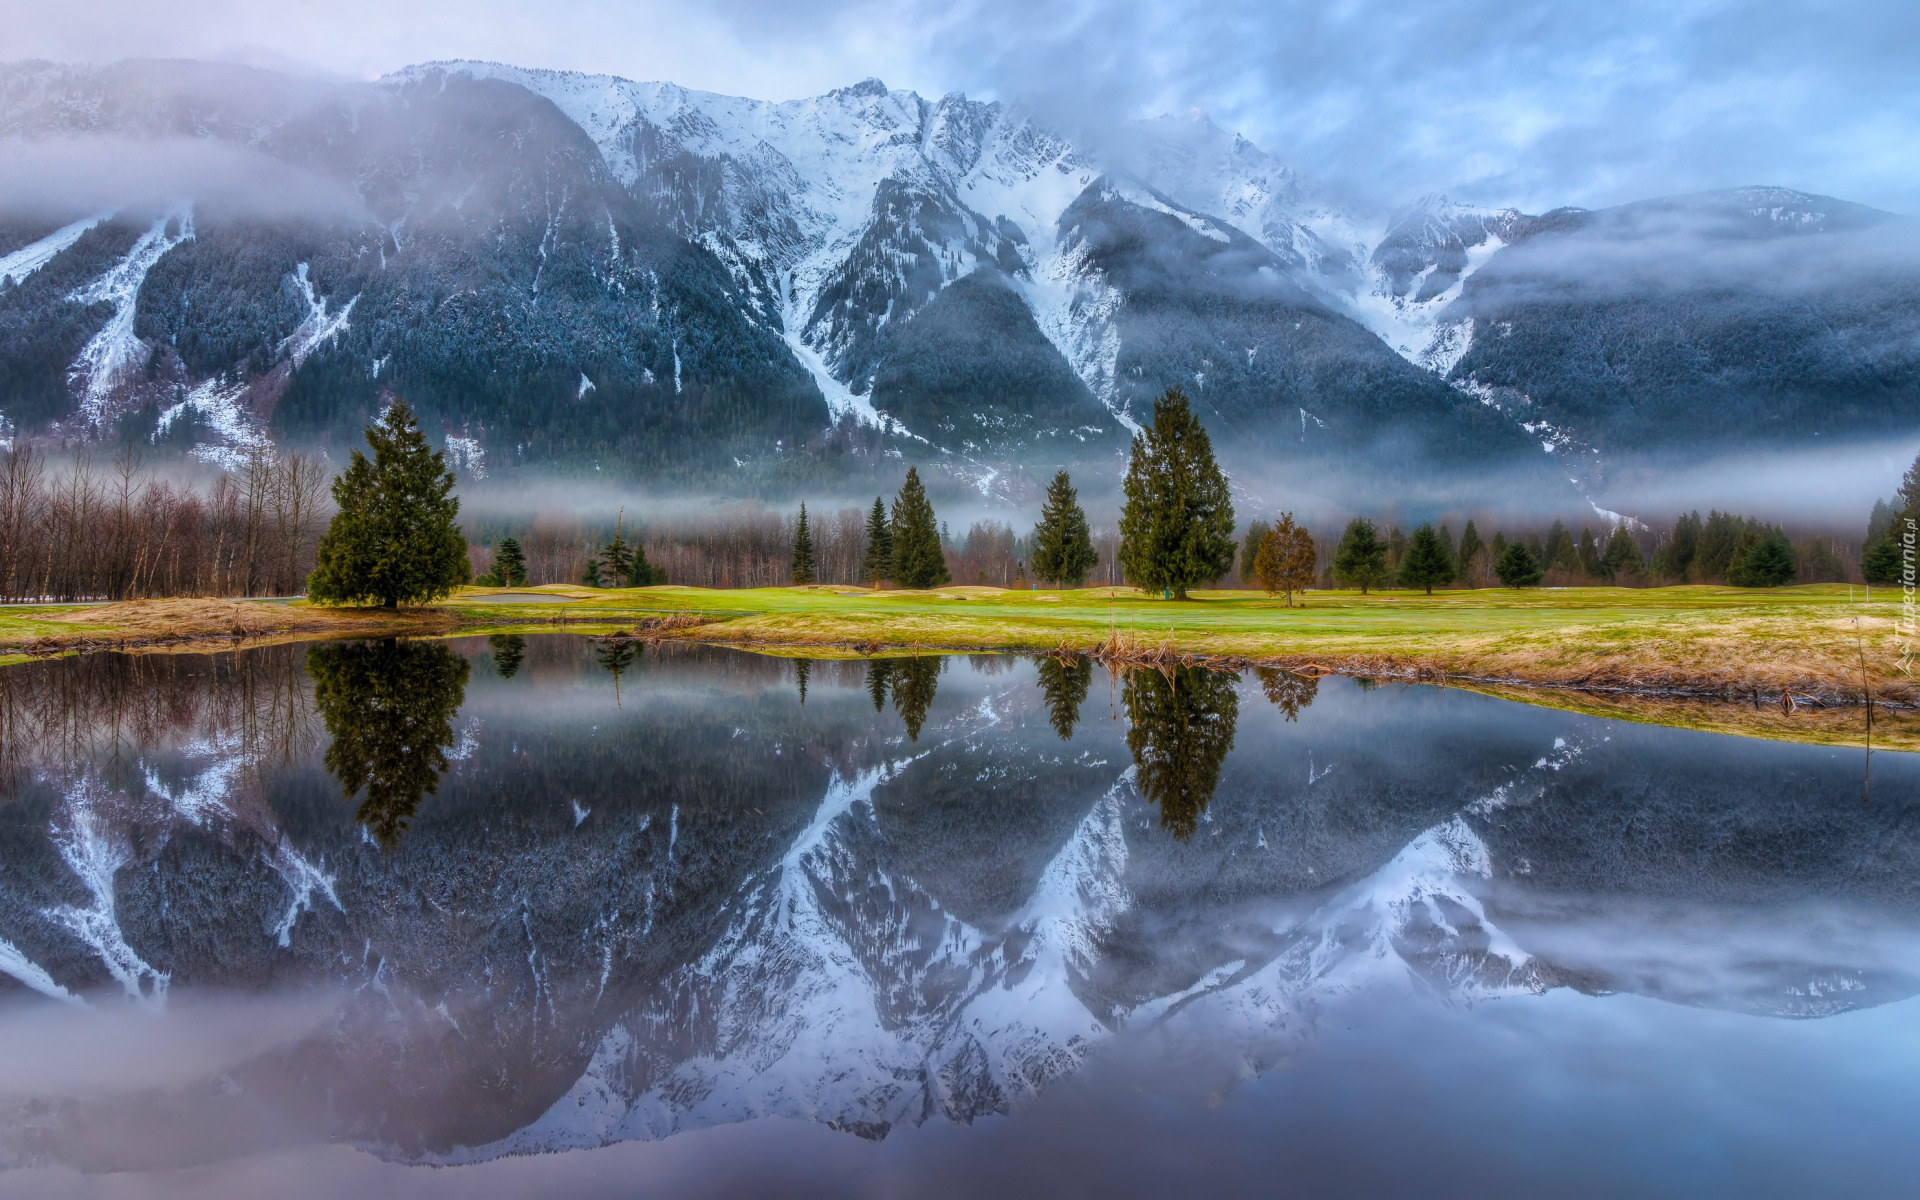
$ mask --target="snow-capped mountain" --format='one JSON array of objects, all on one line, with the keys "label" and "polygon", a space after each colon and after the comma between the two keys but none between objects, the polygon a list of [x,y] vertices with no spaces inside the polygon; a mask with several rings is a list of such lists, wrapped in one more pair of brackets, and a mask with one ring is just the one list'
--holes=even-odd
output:
[{"label": "snow-capped mountain", "polygon": [[[451,61],[413,67],[373,84],[326,84],[196,63],[0,67],[0,135],[80,157],[149,144],[190,165],[125,172],[124,195],[78,194],[0,217],[0,402],[9,428],[33,437],[152,439],[228,464],[271,441],[349,443],[386,397],[405,394],[471,476],[537,466],[613,470],[731,490],[776,491],[828,475],[885,476],[916,459],[953,486],[999,501],[1030,499],[1040,473],[1063,464],[1111,477],[1153,397],[1184,388],[1250,493],[1292,461],[1339,481],[1363,461],[1406,463],[1402,477],[1451,481],[1467,494],[1501,474],[1565,501],[1570,448],[1700,441],[1704,392],[1739,393],[1783,433],[1885,427],[1912,389],[1906,352],[1863,334],[1877,320],[1911,321],[1911,263],[1888,257],[1870,304],[1822,303],[1829,341],[1792,356],[1727,355],[1785,322],[1790,340],[1816,337],[1779,284],[1740,285],[1741,305],[1679,308],[1639,267],[1584,268],[1583,283],[1634,281],[1630,322],[1588,312],[1571,327],[1510,302],[1558,251],[1644,253],[1648,231],[1732,220],[1725,231],[1676,247],[1682,273],[1752,256],[1753,242],[1868,245],[1889,228],[1882,213],[1776,189],[1532,217],[1429,197],[1395,214],[1350,211],[1269,152],[1195,114],[1137,123],[1111,147],[1079,146],[1016,106],[893,90],[875,80],[778,104],[600,76]],[[1679,371],[1634,365],[1624,431],[1616,363],[1677,339]],[[1803,403],[1851,372],[1873,386],[1839,409]],[[223,148],[199,167],[186,142]]]}]

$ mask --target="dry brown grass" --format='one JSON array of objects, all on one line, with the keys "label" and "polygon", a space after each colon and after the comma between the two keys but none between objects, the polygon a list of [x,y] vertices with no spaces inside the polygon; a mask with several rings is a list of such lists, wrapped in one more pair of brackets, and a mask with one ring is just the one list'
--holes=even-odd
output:
[{"label": "dry brown grass", "polygon": [[41,635],[9,648],[28,653],[60,652],[108,647],[140,647],[223,638],[247,642],[294,636],[435,632],[456,627],[458,618],[435,609],[381,609],[331,608],[227,599],[176,598],[130,601],[69,611],[49,617],[48,621],[77,627],[72,634]]}]

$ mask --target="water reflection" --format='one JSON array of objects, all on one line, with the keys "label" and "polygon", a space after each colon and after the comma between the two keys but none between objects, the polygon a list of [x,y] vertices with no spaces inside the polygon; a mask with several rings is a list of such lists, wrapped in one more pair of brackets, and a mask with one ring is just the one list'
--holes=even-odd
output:
[{"label": "water reflection", "polygon": [[[534,635],[513,678],[458,665],[500,651],[485,639],[338,648],[274,647],[216,655],[94,657],[0,669],[28,785],[0,813],[1,1162],[40,1161],[111,1171],[233,1160],[291,1143],[355,1145],[392,1160],[448,1163],[562,1151],[741,1122],[743,1139],[775,1116],[878,1138],[907,1126],[1018,1114],[982,1130],[926,1134],[974,1155],[992,1129],[1049,1130],[1031,1112],[1139,1041],[1165,1037],[1184,1062],[1226,1061],[1219,1094],[1344,1032],[1379,1089],[1443,1074],[1430,1041],[1385,1042],[1378,1024],[1331,1007],[1360,992],[1393,1013],[1525,1011],[1562,1046],[1568,1119],[1587,1113],[1581,1091],[1632,1089],[1562,1024],[1570,1001],[1637,1020],[1649,1010],[1743,1014],[1727,1035],[1820,1049],[1823,1017],[1903,1000],[1920,992],[1920,760],[1876,757],[1889,801],[1859,805],[1857,761],[1830,751],[1633,725],[1419,686],[1364,695],[1350,682],[1172,669],[1125,678],[1131,724],[1071,720],[1092,664],[1004,658],[793,663],[729,651],[660,645],[616,688],[593,638]],[[137,1004],[156,1051],[207,996],[231,997],[236,1031],[292,1000],[322,1010],[200,1059],[178,1052],[172,1077],[28,1071],[14,1054],[25,1014],[72,1006],[76,1042],[101,1010]],[[391,851],[372,845],[339,797],[348,750],[362,779],[439,776],[436,798]],[[1400,1131],[1361,1102],[1314,1109],[1353,1142],[1377,1146]],[[1150,1080],[1100,1093],[1136,1116],[1166,1101]],[[1489,1091],[1508,1094],[1528,1056],[1518,1066],[1469,1064]],[[1086,1154],[1097,1113],[1050,1131]],[[1470,1149],[1497,1155],[1515,1133],[1492,1120]],[[438,716],[390,713],[439,683]],[[383,768],[375,751],[411,747],[426,763]],[[1168,1162],[1195,1158],[1191,1129],[1168,1137]],[[1683,1039],[1652,1048],[1687,1062]],[[423,664],[377,664],[404,649]]]},{"label": "water reflection", "polygon": [[521,635],[492,635],[487,640],[495,672],[501,679],[509,679],[515,676],[523,663],[526,652],[526,638]]},{"label": "water reflection", "polygon": [[1137,767],[1138,788],[1160,808],[1160,824],[1180,841],[1192,837],[1218,786],[1221,767],[1233,745],[1238,714],[1237,675],[1181,665],[1160,670],[1144,669],[1128,672],[1121,693],[1130,724],[1126,741]]},{"label": "water reflection", "polygon": [[644,650],[640,643],[624,637],[616,636],[599,641],[596,656],[597,664],[611,674],[614,686],[616,707],[621,705],[620,683],[622,674],[638,660]]},{"label": "water reflection", "polygon": [[1038,674],[1038,686],[1043,689],[1051,726],[1062,740],[1071,740],[1073,731],[1079,720],[1080,708],[1090,688],[1092,676],[1092,662],[1087,656],[1045,656],[1035,660]]},{"label": "water reflection", "polygon": [[1255,672],[1267,699],[1283,712],[1288,722],[1296,722],[1301,711],[1311,705],[1317,693],[1319,682],[1316,677],[1276,668],[1257,668]]},{"label": "water reflection", "polygon": [[917,742],[938,689],[938,680],[946,662],[946,658],[928,655],[897,659],[873,659],[869,661],[866,687],[876,713],[884,711],[890,693],[894,709],[904,723],[909,740]]},{"label": "water reflection", "polygon": [[333,740],[323,757],[326,767],[340,783],[344,799],[351,799],[366,789],[356,817],[384,847],[396,845],[426,795],[435,793],[449,764],[447,752],[455,746],[453,719],[463,703],[470,664],[438,642],[387,639],[379,641],[328,643],[310,649],[306,668],[314,683],[314,701]]}]

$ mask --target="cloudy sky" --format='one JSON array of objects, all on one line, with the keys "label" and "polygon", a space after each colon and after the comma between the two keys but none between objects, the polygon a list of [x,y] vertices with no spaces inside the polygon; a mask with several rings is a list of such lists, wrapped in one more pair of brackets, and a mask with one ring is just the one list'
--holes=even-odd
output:
[{"label": "cloudy sky", "polygon": [[1657,194],[1756,183],[1781,184],[1920,214],[1920,4],[1910,0],[1743,2],[1739,0],[1459,0],[1453,3],[1358,0],[547,0],[0,0],[0,59],[111,60],[131,55],[212,58],[368,78],[412,62],[458,56],[608,73],[777,100],[812,94],[872,76],[934,96],[952,90],[1031,103],[1065,125],[1100,127],[1123,117],[1200,108],[1338,190],[1389,205],[1428,191],[1537,210],[1565,203],[1600,205]]}]

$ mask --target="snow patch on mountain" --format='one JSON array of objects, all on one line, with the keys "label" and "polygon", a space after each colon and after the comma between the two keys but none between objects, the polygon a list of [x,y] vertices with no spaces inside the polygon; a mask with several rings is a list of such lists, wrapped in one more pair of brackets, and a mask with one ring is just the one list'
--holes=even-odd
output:
[{"label": "snow patch on mountain", "polygon": [[75,243],[85,233],[110,217],[112,212],[104,212],[73,222],[26,246],[0,257],[0,287],[10,280],[15,285],[20,284]]},{"label": "snow patch on mountain", "polygon": [[97,280],[71,293],[70,300],[83,304],[108,303],[115,307],[107,322],[82,349],[69,370],[69,385],[81,392],[81,418],[89,430],[101,429],[107,419],[107,402],[125,372],[144,363],[149,350],[133,333],[138,293],[152,267],[173,248],[194,236],[192,207],[188,204],[161,216],[136,241],[125,257]]}]

